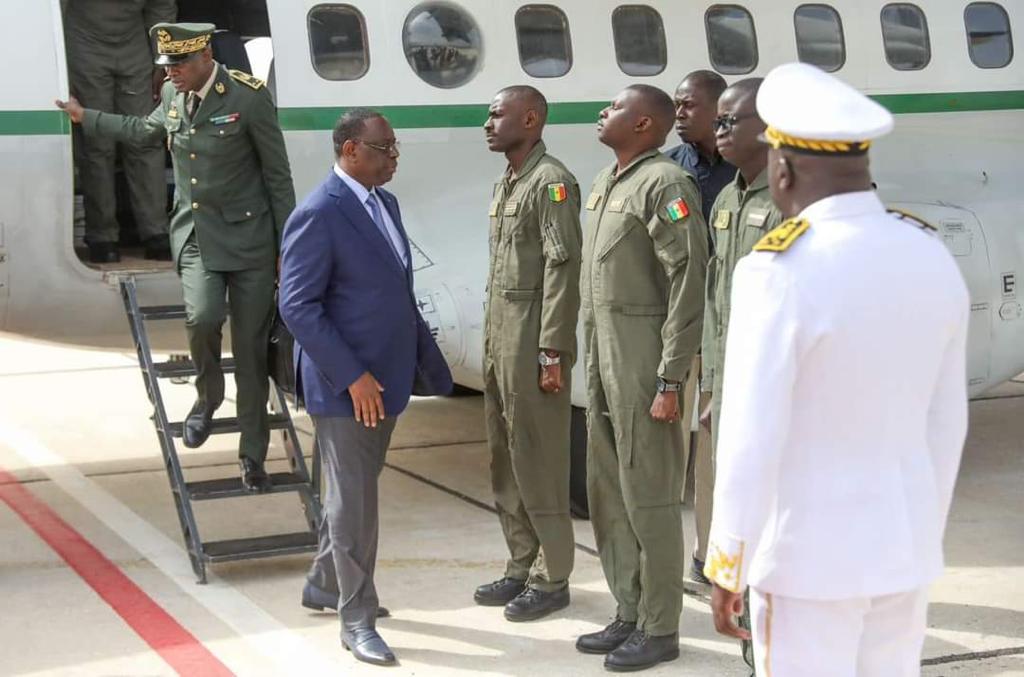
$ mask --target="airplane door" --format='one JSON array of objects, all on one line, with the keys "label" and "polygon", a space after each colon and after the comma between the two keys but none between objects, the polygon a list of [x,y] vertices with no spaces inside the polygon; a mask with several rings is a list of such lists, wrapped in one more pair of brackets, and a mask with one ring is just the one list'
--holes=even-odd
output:
[{"label": "airplane door", "polygon": [[992,272],[986,240],[980,223],[974,213],[965,209],[949,205],[918,203],[887,203],[889,207],[911,213],[936,226],[945,244],[955,258],[969,290],[971,302],[971,311],[968,341],[968,383],[972,395],[983,389],[990,382],[990,375],[993,311],[991,300]]}]

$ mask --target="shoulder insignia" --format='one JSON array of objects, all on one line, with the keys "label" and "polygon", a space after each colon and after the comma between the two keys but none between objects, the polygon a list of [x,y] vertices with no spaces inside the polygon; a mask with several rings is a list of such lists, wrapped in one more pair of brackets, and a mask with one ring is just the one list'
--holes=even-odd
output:
[{"label": "shoulder insignia", "polygon": [[249,74],[239,70],[232,69],[227,72],[232,78],[242,83],[255,90],[262,88],[265,84],[265,82]]},{"label": "shoulder insignia", "polygon": [[790,248],[793,243],[810,228],[810,222],[805,219],[792,218],[787,220],[764,236],[753,248],[754,251],[783,252]]},{"label": "shoulder insignia", "polygon": [[901,221],[905,221],[925,230],[934,231],[938,230],[936,226],[911,213],[897,209],[890,208],[886,211]]},{"label": "shoulder insignia", "polygon": [[564,183],[560,182],[558,183],[554,183],[548,184],[547,188],[548,196],[551,202],[556,203],[560,203],[567,199],[567,191]]},{"label": "shoulder insignia", "polygon": [[214,87],[215,91],[219,94],[223,95],[225,93],[226,89],[226,88],[222,82],[217,82]]},{"label": "shoulder insignia", "polygon": [[679,221],[685,218],[689,215],[689,207],[683,198],[677,198],[666,206],[666,210],[670,220],[673,222]]}]

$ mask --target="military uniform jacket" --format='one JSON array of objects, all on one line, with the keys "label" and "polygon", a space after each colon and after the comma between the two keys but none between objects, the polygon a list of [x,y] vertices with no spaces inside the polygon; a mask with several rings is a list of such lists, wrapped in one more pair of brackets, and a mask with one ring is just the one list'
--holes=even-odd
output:
[{"label": "military uniform jacket", "polygon": [[733,271],[739,259],[747,255],[761,238],[781,223],[782,215],[772,201],[765,169],[748,187],[738,171],[734,181],[721,191],[710,212],[710,228],[714,244],[714,252],[709,259],[707,275],[707,293],[704,313],[702,347],[702,390],[712,392],[715,376],[722,373],[730,307]]},{"label": "military uniform jacket", "polygon": [[739,592],[748,584],[763,592],[806,599],[831,600],[880,596],[920,588],[942,574],[942,540],[967,427],[966,341],[970,308],[969,295],[953,258],[933,232],[888,214],[872,191],[830,196],[804,209],[799,222],[786,222],[736,266],[727,350],[712,525],[705,573],[724,588]]},{"label": "military uniform jacket", "polygon": [[[701,212],[699,192],[693,177],[656,150],[646,151],[618,173],[614,164],[600,172],[586,201],[581,289],[583,315],[597,320],[610,315],[635,319],[656,319],[660,324],[661,357],[657,374],[649,375],[653,392],[655,376],[682,382],[700,343],[705,276],[708,253],[706,226]],[[622,330],[616,333],[627,349],[641,349],[643,330],[637,323],[615,322]],[[629,341],[632,330],[637,332],[637,342]]]},{"label": "military uniform jacket", "polygon": [[216,78],[194,120],[188,117],[185,93],[177,93],[169,81],[161,91],[161,104],[145,119],[86,110],[82,125],[84,133],[109,136],[120,141],[139,143],[164,138],[172,155],[176,188],[170,227],[171,249],[177,258],[188,238],[194,231],[205,269],[212,271],[233,271],[272,265],[277,255],[282,229],[295,204],[289,163],[274,104],[262,82],[246,74],[227,70],[218,64]]},{"label": "military uniform jacket", "polygon": [[576,329],[579,306],[579,278],[581,247],[579,187],[575,178],[559,161],[547,154],[544,143],[539,141],[527,157],[518,175],[513,175],[510,167],[495,185],[490,210],[490,267],[487,289],[487,311],[485,325],[486,354],[494,360],[499,354],[528,366],[529,379],[535,383],[537,375],[537,354],[540,348],[556,350],[565,355],[567,364],[572,364],[576,350]]}]

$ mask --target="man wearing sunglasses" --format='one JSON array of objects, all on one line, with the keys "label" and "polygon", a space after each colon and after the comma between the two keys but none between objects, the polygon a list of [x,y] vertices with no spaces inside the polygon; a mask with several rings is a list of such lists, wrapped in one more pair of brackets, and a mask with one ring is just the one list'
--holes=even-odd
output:
[{"label": "man wearing sunglasses", "polygon": [[394,665],[396,657],[376,630],[376,619],[387,614],[379,605],[374,579],[378,537],[378,482],[395,424],[412,395],[445,395],[453,385],[446,363],[418,309],[413,292],[412,256],[396,197],[381,187],[395,176],[400,150],[390,124],[378,111],[357,108],[340,116],[332,134],[336,162],[325,180],[299,205],[285,227],[281,260],[279,311],[295,338],[296,377],[313,423],[325,471],[326,495],[319,537],[319,551],[308,574],[301,604],[314,609],[337,608],[341,619],[343,644],[358,660],[377,665]]},{"label": "man wearing sunglasses", "polygon": [[[701,383],[701,424],[711,435],[711,445],[698,445],[695,457],[695,511],[697,539],[694,556],[694,568],[702,571],[706,559],[714,489],[714,447],[722,398],[722,372],[725,359],[725,348],[729,317],[729,305],[733,272],[738,261],[749,253],[757,242],[783,220],[781,214],[772,201],[766,171],[768,148],[759,138],[766,126],[756,112],[756,96],[762,81],[757,77],[736,82],[722,93],[718,105],[718,114],[713,123],[718,151],[724,159],[738,168],[735,179],[721,191],[711,210],[711,230],[714,241],[714,254],[709,258],[707,296],[705,305],[702,346],[703,369]],[[744,658],[752,664],[749,642],[744,643]]]},{"label": "man wearing sunglasses", "polygon": [[239,456],[244,487],[256,493],[270,489],[270,479],[263,467],[269,441],[267,347],[273,316],[276,263],[281,233],[295,202],[289,162],[273,101],[263,82],[241,71],[229,71],[213,60],[210,40],[216,26],[202,23],[155,24],[150,32],[156,46],[156,65],[164,67],[169,78],[161,91],[161,102],[146,118],[111,114],[83,108],[76,99],[57,103],[86,135],[142,145],[165,141],[172,156],[176,189],[170,224],[171,253],[182,281],[189,346],[197,371],[197,398],[184,423],[182,437],[186,448],[201,446],[211,434],[213,415],[226,396],[221,360],[222,328],[230,307],[232,350],[236,365],[237,414],[240,431]]}]

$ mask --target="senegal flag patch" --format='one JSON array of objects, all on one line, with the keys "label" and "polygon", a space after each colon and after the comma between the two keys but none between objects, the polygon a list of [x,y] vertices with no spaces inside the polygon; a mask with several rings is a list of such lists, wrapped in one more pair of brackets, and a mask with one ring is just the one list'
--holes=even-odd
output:
[{"label": "senegal flag patch", "polygon": [[554,183],[547,186],[549,199],[554,203],[559,203],[567,199],[567,191],[564,183]]},{"label": "senegal flag patch", "polygon": [[690,212],[687,204],[681,197],[668,204],[666,208],[667,213],[671,221],[674,222],[680,221],[688,216]]}]

